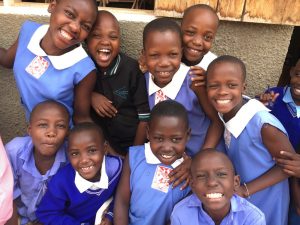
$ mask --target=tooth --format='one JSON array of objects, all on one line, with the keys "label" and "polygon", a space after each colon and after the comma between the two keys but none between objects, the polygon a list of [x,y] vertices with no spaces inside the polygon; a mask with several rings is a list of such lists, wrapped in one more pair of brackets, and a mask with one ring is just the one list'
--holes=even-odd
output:
[{"label": "tooth", "polygon": [[220,198],[223,196],[221,193],[209,193],[211,194],[206,194],[206,197],[211,199]]}]

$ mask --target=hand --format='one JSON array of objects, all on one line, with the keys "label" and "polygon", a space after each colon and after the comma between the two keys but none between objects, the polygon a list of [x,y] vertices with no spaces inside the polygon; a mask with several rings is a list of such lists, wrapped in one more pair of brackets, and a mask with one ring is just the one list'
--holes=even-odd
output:
[{"label": "hand", "polygon": [[112,223],[108,218],[104,217],[103,217],[100,224],[98,225],[112,225]]},{"label": "hand", "polygon": [[257,96],[255,97],[258,98],[260,102],[261,102],[266,106],[271,106],[276,100],[279,95],[279,93],[275,93],[274,91],[270,91],[269,93],[264,93]]},{"label": "hand", "polygon": [[249,197],[248,194],[248,190],[247,192],[246,188],[244,184],[241,184],[237,189],[236,191],[235,189],[235,193],[241,197],[245,198]]},{"label": "hand", "polygon": [[205,86],[206,82],[205,79],[205,73],[206,71],[202,68],[198,66],[191,66],[190,69],[189,74],[191,77],[192,85],[191,87],[195,92],[194,88],[201,86]]},{"label": "hand", "polygon": [[190,172],[191,162],[191,158],[185,154],[183,156],[184,160],[180,165],[170,172],[169,176],[170,178],[169,182],[170,184],[173,183],[172,187],[174,188],[179,185],[179,184],[185,180],[185,183],[181,186],[180,190],[183,190],[189,185],[190,181]]},{"label": "hand", "polygon": [[275,158],[277,165],[278,165],[283,168],[283,171],[287,174],[291,176],[296,176],[294,177],[300,178],[300,154],[283,151],[280,151],[280,156],[283,156]]},{"label": "hand", "polygon": [[148,71],[145,61],[144,55],[142,54],[141,54],[138,59],[139,67],[142,72],[142,73],[146,73]]},{"label": "hand", "polygon": [[95,92],[93,92],[92,95],[92,99],[91,103],[94,110],[102,117],[107,117],[111,118],[115,116],[117,112],[117,109],[113,106],[112,102],[103,95]]}]

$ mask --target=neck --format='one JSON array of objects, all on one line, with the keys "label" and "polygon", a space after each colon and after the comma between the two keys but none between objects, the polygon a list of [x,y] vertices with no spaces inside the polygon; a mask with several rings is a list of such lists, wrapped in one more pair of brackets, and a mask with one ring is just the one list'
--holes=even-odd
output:
[{"label": "neck", "polygon": [[34,155],[35,165],[37,169],[40,173],[42,175],[46,174],[49,169],[53,166],[55,159],[56,155],[49,157],[43,156],[37,153],[38,152],[34,150]]}]

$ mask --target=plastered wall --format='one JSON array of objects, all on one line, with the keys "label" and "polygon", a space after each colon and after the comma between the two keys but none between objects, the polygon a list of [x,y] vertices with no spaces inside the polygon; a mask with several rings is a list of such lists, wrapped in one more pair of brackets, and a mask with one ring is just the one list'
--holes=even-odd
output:
[{"label": "plastered wall", "polygon": [[[282,67],[288,47],[293,27],[289,26],[246,23],[222,21],[221,22],[212,51],[218,55],[225,54],[230,54],[239,57],[245,62],[247,69],[247,87],[246,94],[252,96],[256,93],[261,92],[268,85],[275,85],[280,75]],[[12,70],[5,69],[0,66],[0,131],[3,141],[6,142],[16,136],[24,135],[26,131],[26,125],[23,110],[20,105],[18,94],[13,76]],[[114,13],[120,21],[122,32],[122,50],[133,57],[137,57],[140,51],[142,44],[142,30],[147,21],[138,21],[134,15],[135,21],[131,21],[132,15],[127,16],[128,20],[120,18],[117,13]],[[0,12],[0,46],[8,48],[14,42],[17,37],[20,26],[24,20],[29,19],[41,22],[48,22],[48,16],[34,16],[10,14]]]}]

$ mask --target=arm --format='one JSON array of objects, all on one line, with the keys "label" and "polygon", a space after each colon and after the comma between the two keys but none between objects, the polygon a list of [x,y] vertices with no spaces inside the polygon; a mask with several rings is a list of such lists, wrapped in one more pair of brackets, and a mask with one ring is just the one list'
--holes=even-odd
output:
[{"label": "arm", "polygon": [[[18,216],[17,207],[16,200],[14,200],[13,203],[13,212],[12,217],[7,221],[8,222],[4,224],[6,225],[18,225]],[[0,222],[2,222],[1,220]]]},{"label": "arm", "polygon": [[193,81],[191,88],[195,93],[198,98],[199,103],[202,107],[205,113],[209,118],[211,121],[209,126],[207,132],[202,148],[215,148],[218,144],[223,133],[224,128],[222,123],[218,116],[217,112],[215,110],[209,103],[206,91],[206,88],[203,86],[195,86],[194,82]]},{"label": "arm", "polygon": [[134,140],[133,145],[140,145],[144,144],[147,138],[146,132],[146,128],[148,123],[144,121],[140,121],[137,128],[136,135]]},{"label": "arm", "polygon": [[129,207],[131,194],[130,189],[130,174],[129,157],[129,153],[128,153],[125,160],[123,169],[120,181],[118,185],[117,191],[115,196],[114,207],[114,225],[128,225],[129,223],[129,217],[128,219],[129,211]]},{"label": "arm", "polygon": [[91,121],[90,114],[91,100],[91,96],[96,80],[96,73],[95,71],[91,71],[84,79],[77,84],[75,88],[74,105],[74,114],[73,119],[75,124],[81,122],[87,121]]},{"label": "arm", "polygon": [[293,177],[290,179],[291,189],[292,194],[291,194],[293,197],[293,201],[298,215],[300,215],[300,182],[299,178]]},{"label": "arm", "polygon": [[1,65],[6,68],[12,68],[14,63],[16,53],[18,45],[18,39],[17,39],[12,46],[7,49],[1,48],[0,49],[0,65]]},{"label": "arm", "polygon": [[[261,134],[263,143],[269,151],[270,154],[275,158],[279,156],[282,149],[292,153],[294,152],[293,148],[289,141],[288,137],[280,130],[273,126],[268,124],[264,124],[261,130]],[[246,184],[250,195],[282,181],[283,180],[288,178],[288,175],[284,172],[282,168],[275,164],[271,169],[264,174],[250,182]],[[238,189],[238,194],[244,197],[248,197],[244,186],[241,186],[239,190]]]},{"label": "arm", "polygon": [[282,170],[290,176],[296,176],[294,177],[300,178],[300,154],[298,154],[294,152],[293,153],[285,151],[280,151],[280,156],[276,158],[277,165],[278,165],[284,169]]}]

